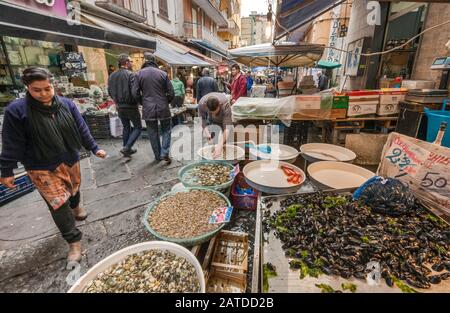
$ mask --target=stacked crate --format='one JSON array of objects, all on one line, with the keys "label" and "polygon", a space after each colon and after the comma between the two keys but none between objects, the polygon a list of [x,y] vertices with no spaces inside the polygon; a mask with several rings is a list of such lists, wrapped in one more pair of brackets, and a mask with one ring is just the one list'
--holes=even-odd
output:
[{"label": "stacked crate", "polygon": [[379,105],[377,109],[377,116],[384,116],[395,115],[399,113],[399,105],[400,101],[404,101],[406,94],[407,90],[397,89],[383,89],[380,93],[380,101]]},{"label": "stacked crate", "polygon": [[347,113],[349,106],[349,96],[341,95],[336,95],[333,97],[333,101],[331,115],[331,119],[344,119],[347,117]]},{"label": "stacked crate", "polygon": [[98,112],[92,113],[87,111],[83,116],[92,135],[96,139],[109,139],[111,136],[110,122],[108,113]]},{"label": "stacked crate", "polygon": [[349,97],[349,104],[347,113],[347,117],[357,117],[374,115],[377,113],[377,109],[379,105],[380,100],[380,96],[378,91],[366,91],[363,90],[359,91],[352,91],[347,94]]}]

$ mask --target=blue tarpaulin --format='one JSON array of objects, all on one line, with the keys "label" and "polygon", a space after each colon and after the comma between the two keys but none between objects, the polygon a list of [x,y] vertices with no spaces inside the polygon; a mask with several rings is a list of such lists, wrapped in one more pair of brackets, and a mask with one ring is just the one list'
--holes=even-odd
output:
[{"label": "blue tarpaulin", "polygon": [[345,1],[346,0],[280,0],[277,12],[277,17],[278,23],[276,23],[275,34],[275,41],[313,20],[324,13]]}]

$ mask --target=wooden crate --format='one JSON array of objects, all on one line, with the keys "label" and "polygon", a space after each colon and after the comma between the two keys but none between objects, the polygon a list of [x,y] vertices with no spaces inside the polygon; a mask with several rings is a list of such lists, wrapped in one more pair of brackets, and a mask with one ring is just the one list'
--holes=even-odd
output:
[{"label": "wooden crate", "polygon": [[247,275],[248,265],[248,234],[244,233],[227,231],[221,231],[217,236],[213,256],[212,255],[211,270],[218,272],[243,274]]},{"label": "wooden crate", "polygon": [[331,114],[330,119],[345,119],[347,116],[347,109],[343,109],[337,108],[339,109],[334,108],[331,110]]},{"label": "wooden crate", "polygon": [[206,282],[206,293],[245,293],[247,286],[247,278],[246,274],[242,273],[229,273],[212,269],[208,274],[208,278]]}]

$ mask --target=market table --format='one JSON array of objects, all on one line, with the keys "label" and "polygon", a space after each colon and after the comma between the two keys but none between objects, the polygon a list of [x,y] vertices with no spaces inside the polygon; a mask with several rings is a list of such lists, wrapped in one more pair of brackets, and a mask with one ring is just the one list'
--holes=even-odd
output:
[{"label": "market table", "polygon": [[337,144],[340,132],[346,130],[352,130],[356,133],[359,133],[361,129],[365,128],[365,123],[369,121],[374,122],[380,126],[381,126],[381,133],[386,134],[391,130],[395,129],[395,125],[392,125],[392,122],[398,120],[397,116],[384,117],[378,116],[376,117],[359,117],[340,119],[336,119],[324,120],[325,126],[322,130],[323,140],[325,143],[327,140],[326,132],[327,126],[331,131],[331,144]]}]

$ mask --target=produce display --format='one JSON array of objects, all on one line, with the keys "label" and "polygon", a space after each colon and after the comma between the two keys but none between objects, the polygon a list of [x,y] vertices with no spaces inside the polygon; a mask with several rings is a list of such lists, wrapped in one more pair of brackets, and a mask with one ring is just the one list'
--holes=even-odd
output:
[{"label": "produce display", "polygon": [[231,174],[230,167],[225,165],[208,163],[210,164],[202,164],[197,166],[186,172],[186,173],[183,179],[187,181],[192,185],[201,186],[215,186],[219,185],[224,184],[232,180]]},{"label": "produce display", "polygon": [[196,237],[212,231],[218,228],[220,224],[209,224],[209,219],[214,210],[218,208],[227,206],[226,201],[217,193],[205,190],[191,190],[187,192],[181,192],[171,195],[159,202],[154,210],[148,215],[148,223],[156,232],[163,236],[170,238],[182,239]]},{"label": "produce display", "polygon": [[[417,202],[402,216],[394,216],[376,212],[363,203],[355,201],[348,195],[340,195],[320,193],[316,193],[290,196],[281,201],[281,209],[271,214],[269,210],[265,211],[263,224],[265,232],[273,230],[276,237],[280,239],[282,247],[290,261],[290,269],[299,270],[300,279],[307,276],[318,277],[323,274],[340,276],[345,279],[353,277],[365,280],[371,269],[368,265],[372,261],[379,264],[381,277],[389,287],[395,285],[405,291],[415,291],[410,287],[421,288],[430,288],[432,284],[438,284],[442,281],[450,278],[450,226],[430,213]],[[269,197],[265,207],[270,208],[272,204]]]},{"label": "produce display", "polygon": [[195,268],[189,261],[168,251],[156,250],[150,250],[128,256],[123,260],[101,273],[85,287],[84,292],[87,293],[183,293],[187,292],[191,293],[200,291],[200,285]]},{"label": "produce display", "polygon": [[226,146],[224,147],[222,152],[222,156],[217,158],[214,158],[215,146],[213,145],[211,146],[206,148],[202,150],[202,156],[204,159],[211,160],[234,160],[239,159],[240,155],[236,146]]}]

